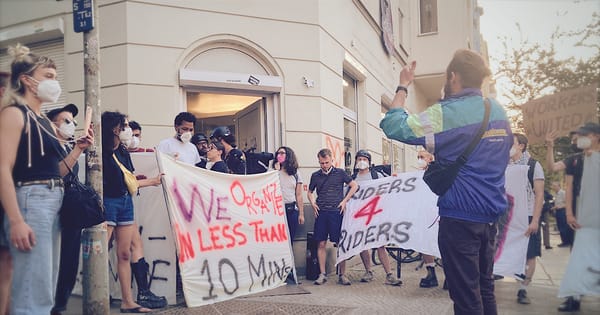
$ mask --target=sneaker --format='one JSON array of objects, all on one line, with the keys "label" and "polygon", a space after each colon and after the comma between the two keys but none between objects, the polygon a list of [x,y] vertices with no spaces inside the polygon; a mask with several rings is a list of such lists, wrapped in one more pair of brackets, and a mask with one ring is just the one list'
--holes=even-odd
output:
[{"label": "sneaker", "polygon": [[315,286],[316,285],[320,285],[324,284],[327,280],[326,275],[324,274],[319,274],[318,278],[314,281]]},{"label": "sneaker", "polygon": [[348,277],[342,274],[343,275],[340,275],[338,280],[338,284],[345,285],[351,285],[351,282],[348,278]]},{"label": "sneaker", "polygon": [[517,302],[520,304],[530,304],[531,302],[529,298],[527,297],[527,293],[525,289],[521,289],[518,291],[517,298],[518,296]]},{"label": "sneaker", "polygon": [[576,300],[572,297],[568,297],[558,308],[559,313],[560,312],[572,312],[579,311],[580,309],[580,301]]},{"label": "sneaker", "polygon": [[361,279],[361,282],[369,282],[373,280],[374,276],[373,271],[370,270],[366,270],[364,274]]},{"label": "sneaker", "polygon": [[560,248],[570,247],[572,245],[568,243],[561,243],[556,246]]},{"label": "sneaker", "polygon": [[386,280],[385,283],[386,285],[399,286],[403,284],[403,282],[395,277],[392,273],[388,273],[386,276]]},{"label": "sneaker", "polygon": [[152,309],[163,308],[167,306],[167,302],[165,296],[157,296],[149,290],[141,291],[140,289],[137,296],[137,303],[143,307]]}]

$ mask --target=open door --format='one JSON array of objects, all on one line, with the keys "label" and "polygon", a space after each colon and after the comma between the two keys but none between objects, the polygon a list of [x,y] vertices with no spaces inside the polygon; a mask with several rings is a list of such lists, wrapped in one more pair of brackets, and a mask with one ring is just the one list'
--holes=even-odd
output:
[{"label": "open door", "polygon": [[261,98],[235,114],[234,119],[236,127],[236,135],[238,148],[244,151],[252,150],[253,148],[258,152],[265,150],[264,145],[264,130],[263,125],[265,120],[264,117],[264,106],[265,102],[264,98]]}]

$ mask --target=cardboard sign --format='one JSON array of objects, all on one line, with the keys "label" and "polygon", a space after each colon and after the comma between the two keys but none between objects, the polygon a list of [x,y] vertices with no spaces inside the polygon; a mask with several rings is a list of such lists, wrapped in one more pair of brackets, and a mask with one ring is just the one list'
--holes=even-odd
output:
[{"label": "cardboard sign", "polygon": [[597,89],[596,85],[591,85],[561,92],[539,98],[526,103],[521,106],[526,133],[530,144],[543,144],[547,133],[555,130],[559,131],[559,135],[568,135],[569,132],[575,130],[586,122],[598,122],[597,113]]}]

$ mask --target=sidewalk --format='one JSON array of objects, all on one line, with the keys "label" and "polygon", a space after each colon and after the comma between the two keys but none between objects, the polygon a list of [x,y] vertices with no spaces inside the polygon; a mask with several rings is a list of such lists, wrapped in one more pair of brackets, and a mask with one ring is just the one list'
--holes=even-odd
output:
[{"label": "sidewalk", "polygon": [[[299,288],[279,289],[283,295],[245,297],[198,308],[186,308],[182,306],[174,306],[156,311],[151,314],[354,314],[358,315],[367,314],[434,314],[438,315],[453,314],[452,303],[446,291],[442,290],[443,271],[436,267],[440,288],[424,289],[418,287],[420,278],[426,273],[423,269],[416,271],[418,262],[402,265],[402,274],[403,286],[395,287],[383,285],[385,276],[381,266],[375,266],[375,280],[369,283],[358,282],[364,271],[359,257],[353,257],[347,266],[349,276],[352,281],[352,286],[343,286],[336,284],[337,279],[336,275],[330,275],[326,284],[321,286],[314,285],[311,281],[304,280]],[[557,307],[563,300],[556,297],[562,276],[568,260],[569,249],[555,247],[559,242],[558,236],[552,235],[553,250],[543,250],[543,256],[539,259],[533,281],[527,292],[533,303],[529,305],[521,305],[516,302],[516,293],[519,287],[515,280],[505,279],[496,282],[496,295],[499,314],[504,315],[529,314],[570,314],[557,312]],[[600,314],[600,297],[588,297],[583,299],[581,311],[573,314]],[[73,296],[70,300],[68,314],[81,314],[81,298]],[[118,303],[111,310],[111,314],[119,314]],[[310,294],[302,293],[307,290]]]}]

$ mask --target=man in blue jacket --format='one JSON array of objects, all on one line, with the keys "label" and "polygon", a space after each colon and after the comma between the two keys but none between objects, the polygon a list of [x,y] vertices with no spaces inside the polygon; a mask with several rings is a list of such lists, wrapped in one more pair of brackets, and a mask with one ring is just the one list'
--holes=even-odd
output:
[{"label": "man in blue jacket", "polygon": [[[460,170],[450,189],[438,198],[438,204],[440,217],[438,243],[444,264],[444,271],[456,314],[497,314],[492,273],[498,217],[506,211],[507,205],[504,188],[505,170],[509,160],[509,151],[513,143],[513,138],[504,109],[494,100],[490,100],[491,105],[489,122],[483,137],[469,156],[466,163]],[[379,125],[388,137],[411,145],[422,145],[435,155],[436,164],[447,165],[456,161],[476,135],[481,126],[485,111],[481,88],[484,79],[491,74],[480,54],[467,50],[457,50],[448,66],[443,99],[418,114],[409,114],[404,107],[408,92],[408,88],[414,78],[416,61],[402,69],[398,86],[390,110]]]}]

